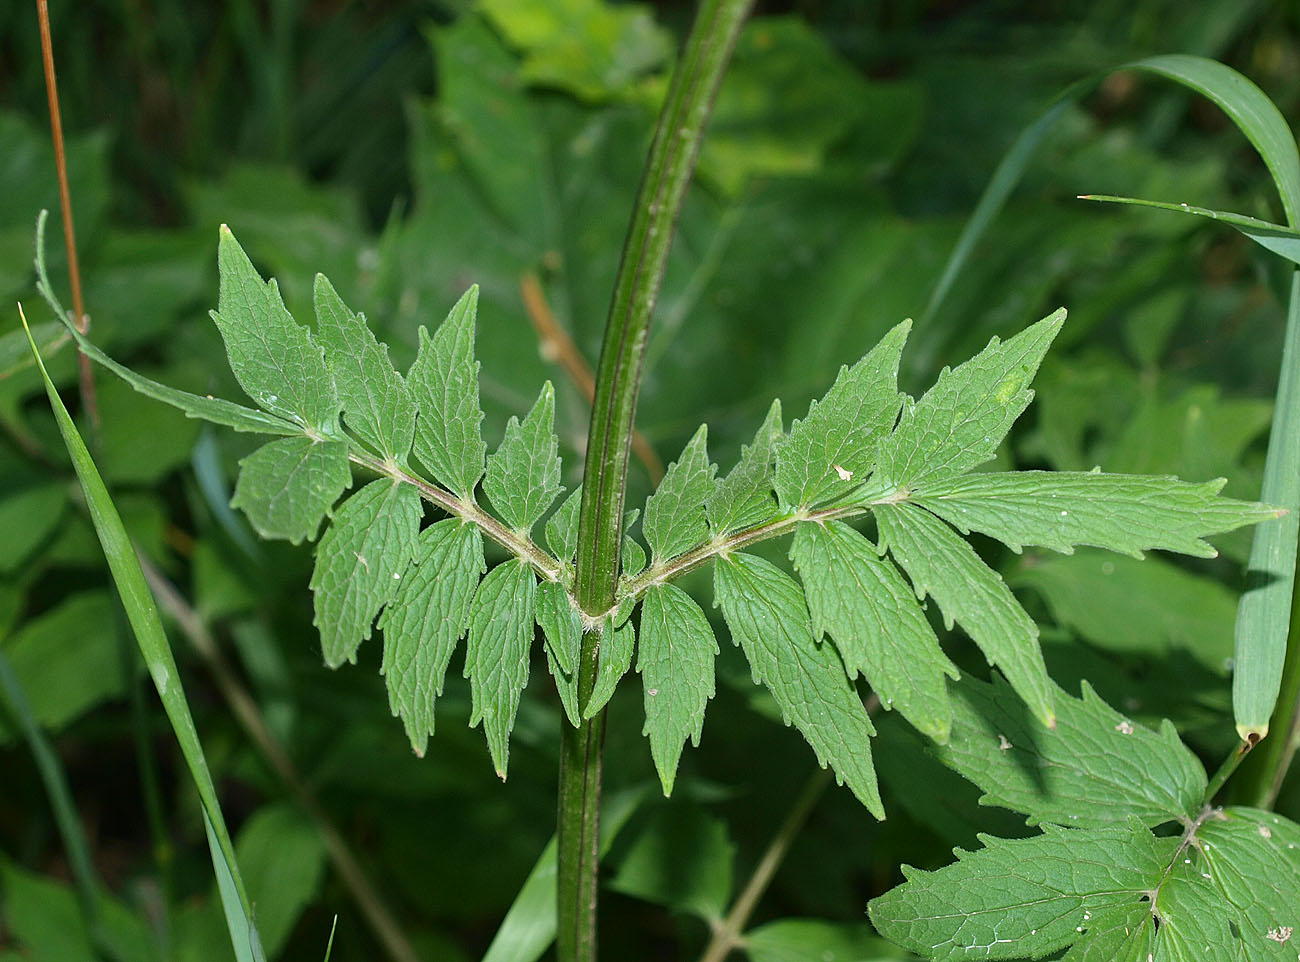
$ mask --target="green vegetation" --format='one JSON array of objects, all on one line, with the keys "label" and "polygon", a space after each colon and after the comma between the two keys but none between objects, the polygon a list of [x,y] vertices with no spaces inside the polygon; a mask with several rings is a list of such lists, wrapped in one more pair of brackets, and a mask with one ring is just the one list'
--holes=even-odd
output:
[{"label": "green vegetation", "polygon": [[[109,129],[70,137],[68,160],[90,334],[63,307],[67,261],[40,219],[35,275],[26,271],[37,210],[59,203],[40,95],[36,23],[0,14],[17,110],[0,113],[8,201],[0,205],[0,287],[23,302],[28,326],[0,333],[0,766],[0,958],[165,959],[346,958],[533,960],[682,957],[752,959],[1291,958],[1300,921],[1300,797],[1288,773],[1299,735],[1300,659],[1287,651],[1300,498],[1300,164],[1291,127],[1300,26],[1268,4],[1082,6],[1050,19],[989,6],[817,6],[745,20],[745,2],[706,0],[699,9],[497,1],[383,13],[235,5],[208,24],[125,5],[107,37],[128,51],[121,74],[87,72],[90,20],[54,19],[68,125],[117,90],[130,107]],[[186,120],[173,139],[150,126],[174,114]],[[93,387],[77,374],[77,348],[95,362]]]}]

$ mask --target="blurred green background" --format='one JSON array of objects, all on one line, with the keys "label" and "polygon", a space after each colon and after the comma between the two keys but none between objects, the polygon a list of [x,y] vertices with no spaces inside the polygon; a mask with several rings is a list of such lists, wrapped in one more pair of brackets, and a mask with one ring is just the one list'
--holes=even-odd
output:
[{"label": "blurred green background", "polygon": [[[1228,495],[1256,497],[1282,330],[1284,266],[1242,237],[1196,219],[1081,204],[1080,192],[1127,194],[1281,219],[1266,171],[1216,108],[1154,81],[1116,74],[1063,118],[939,312],[923,319],[928,297],[965,219],[1014,136],[1072,81],[1147,53],[1186,52],[1220,58],[1254,79],[1292,121],[1300,118],[1300,3],[1257,0],[889,0],[761,3],[737,50],[682,217],[648,352],[638,425],[664,463],[707,420],[713,457],[726,468],[777,395],[790,419],[903,316],[921,317],[904,359],[903,388],[919,392],[939,371],[1064,304],[1071,316],[1038,381],[1038,400],[1000,457],[1008,465],[1229,477]],[[303,321],[317,270],[390,341],[399,368],[413,357],[417,325],[435,325],[469,283],[481,284],[479,355],[489,445],[551,377],[569,488],[580,474],[587,402],[540,347],[520,286],[535,277],[556,320],[593,363],[640,163],[690,5],[521,0],[424,2],[96,0],[52,5],[52,28],[92,337],[115,357],[168,384],[238,399],[214,325],[216,226],[226,222]],[[426,758],[414,758],[383,693],[377,639],[344,671],[323,670],[307,589],[311,549],[259,542],[226,502],[249,438],[206,429],[99,373],[99,462],[141,550],[175,586],[194,624],[211,634],[315,797],[362,864],[422,959],[478,959],[553,828],[560,708],[541,661],[520,709],[510,781],[496,782],[455,661]],[[0,646],[65,768],[104,889],[107,958],[212,960],[230,957],[194,797],[125,626],[12,309],[0,332]],[[733,652],[724,650],[700,749],[686,752],[674,799],[658,799],[632,679],[613,701],[606,754],[609,791],[646,789],[607,861],[602,931],[608,959],[694,958],[814,770],[814,761]],[[1236,534],[1213,563],[988,552],[1042,623],[1049,665],[1068,690],[1087,677],[1109,702],[1148,722],[1167,715],[1208,759],[1227,751],[1230,626],[1248,534]],[[832,946],[841,958],[870,958],[864,902],[898,880],[898,863],[940,864],[978,831],[1027,831],[925,757],[918,737],[885,715],[876,752],[891,818],[879,825],[837,788],[820,800],[753,919],[826,919],[798,944]],[[320,831],[236,721],[210,666],[173,626],[172,638],[273,958],[318,960],[337,912],[336,959],[380,959],[382,950],[330,864]],[[0,296],[23,303],[72,402],[76,360],[33,291],[32,238],[38,210],[58,210],[34,1],[0,5]],[[6,712],[0,710],[0,961],[95,958],[80,921],[65,854],[34,762]],[[758,961],[803,958],[772,928],[747,950]],[[48,248],[55,282],[66,295],[62,237],[52,217]],[[1300,799],[1293,777],[1279,809],[1296,817]],[[955,637],[951,649],[965,669],[984,670]],[[630,504],[650,489],[638,465]]]}]

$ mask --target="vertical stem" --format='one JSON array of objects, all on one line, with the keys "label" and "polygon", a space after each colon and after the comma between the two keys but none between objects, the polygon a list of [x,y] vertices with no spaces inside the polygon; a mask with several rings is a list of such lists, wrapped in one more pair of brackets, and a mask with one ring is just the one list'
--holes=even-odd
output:
[{"label": "vertical stem", "polygon": [[[670,83],[635,204],[619,268],[597,372],[579,523],[574,592],[582,609],[594,616],[613,604],[617,579],[625,488],[636,403],[647,335],[682,201],[692,175],[709,112],[751,0],[703,0]],[[559,962],[592,962],[596,957],[596,927],[598,828],[604,712],[566,732],[561,748],[558,850],[557,946]],[[578,673],[579,705],[585,707],[594,684],[599,656],[599,632],[584,633]]]},{"label": "vertical stem", "polygon": [[[48,0],[37,0],[37,8],[44,73],[64,232],[65,244],[74,314],[73,322],[81,333],[88,333],[89,319],[85,312],[76,246],[75,233],[67,173],[66,158],[53,55],[48,6]],[[92,437],[98,437],[99,417],[91,363],[89,358],[79,352],[78,361],[81,399],[92,426]]]}]

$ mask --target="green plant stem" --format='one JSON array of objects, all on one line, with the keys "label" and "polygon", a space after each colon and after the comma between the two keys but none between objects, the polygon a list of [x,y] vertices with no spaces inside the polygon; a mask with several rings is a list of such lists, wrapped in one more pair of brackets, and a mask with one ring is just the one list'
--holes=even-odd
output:
[{"label": "green plant stem", "polygon": [[[648,332],[682,201],[694,170],[707,119],[737,37],[753,0],[703,0],[670,82],[636,200],[617,275],[597,371],[580,512],[574,589],[580,607],[591,617],[609,609],[614,603],[626,482],[635,411]],[[558,866],[557,947],[559,962],[592,962],[596,957],[596,887],[601,760],[604,721],[602,712],[563,737],[558,820]],[[589,700],[599,656],[599,634],[590,630],[583,635],[578,681],[579,707]]]},{"label": "green plant stem", "polygon": [[723,962],[730,952],[742,942],[741,934],[784,857],[831,780],[829,771],[819,768],[809,780],[793,804],[785,820],[761,857],[745,887],[733,905],[725,920],[716,927],[710,942],[700,958],[700,962]]}]

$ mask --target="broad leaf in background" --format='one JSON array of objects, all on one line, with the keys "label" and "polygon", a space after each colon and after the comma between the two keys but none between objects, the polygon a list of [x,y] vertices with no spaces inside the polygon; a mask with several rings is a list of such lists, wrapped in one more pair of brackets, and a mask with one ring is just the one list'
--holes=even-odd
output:
[{"label": "broad leaf in background", "polygon": [[242,509],[257,532],[264,538],[282,538],[297,544],[304,539],[314,540],[323,519],[352,481],[346,442],[318,440],[306,436],[274,440],[243,459],[231,506]]},{"label": "broad leaf in background", "polygon": [[920,599],[928,594],[934,598],[949,625],[957,621],[980,647],[991,665],[1000,667],[1022,699],[1045,725],[1053,725],[1053,686],[1047,674],[1038,644],[1038,629],[999,576],[982,561],[972,547],[942,521],[911,504],[881,505],[875,510],[881,541],[909,575]]},{"label": "broad leaf in background", "polygon": [[627,93],[639,76],[671,57],[672,41],[643,4],[610,4],[600,0],[486,0],[480,8],[511,45],[524,52],[519,74],[526,83],[565,91],[584,100],[599,100]]},{"label": "broad leaf in background", "polygon": [[479,290],[475,285],[464,294],[431,338],[422,326],[419,335],[419,352],[406,380],[419,405],[414,438],[414,455],[438,482],[466,501],[473,501],[473,492],[484,469],[485,446],[481,434],[482,411],[479,403],[478,372],[479,364],[474,355],[474,335]]},{"label": "broad leaf in background", "polygon": [[901,353],[910,327],[910,321],[898,325],[852,368],[843,367],[829,391],[820,401],[813,401],[805,418],[794,422],[788,435],[776,449],[775,488],[783,509],[806,507],[842,496],[865,481],[875,462],[877,445],[881,437],[893,428],[903,399],[896,386]]},{"label": "broad leaf in background", "polygon": [[534,634],[537,581],[528,565],[517,559],[503,563],[490,571],[479,585],[470,609],[469,635],[464,673],[470,680],[473,699],[470,726],[482,722],[496,772],[503,780],[506,776],[509,752],[509,738],[522,692],[527,683],[529,672],[529,651]]},{"label": "broad leaf in background", "polygon": [[688,594],[670,583],[652,587],[643,598],[640,620],[640,644],[637,669],[642,675],[646,719],[643,733],[649,736],[652,754],[666,796],[671,794],[684,741],[689,738],[694,746],[699,745],[707,702],[714,694],[714,659],[719,649],[705,614]]},{"label": "broad leaf in background", "polygon": [[481,533],[476,525],[448,518],[423,529],[410,567],[402,574],[400,589],[380,617],[379,626],[384,634],[384,651],[381,671],[386,679],[391,711],[402,720],[415,753],[421,757],[435,728],[434,710],[436,698],[442,694],[446,671],[457,644],[467,630],[471,603],[485,567]]},{"label": "broad leaf in background", "polygon": [[221,279],[218,310],[211,313],[226,344],[231,369],[247,394],[264,410],[301,424],[310,433],[330,437],[338,434],[339,399],[323,353],[308,330],[296,323],[283,304],[276,281],[263,281],[227,227],[221,227],[218,258]]},{"label": "broad leaf in background", "polygon": [[1212,809],[1191,820],[1183,837],[1155,837],[1135,819],[1126,826],[1076,830],[1047,825],[1043,836],[1013,841],[985,838],[985,848],[972,853],[958,852],[958,862],[932,873],[905,870],[908,882],[871,903],[870,915],[877,928],[897,943],[936,960],[968,959],[973,952],[990,959],[1038,957],[1071,947],[1063,959],[1072,962],[1141,962],[1155,958],[1178,962],[1227,962],[1243,958],[1288,961],[1296,954],[1291,942],[1300,918],[1300,826],[1271,813],[1245,808]]},{"label": "broad leaf in background", "polygon": [[370,636],[374,620],[382,608],[398,594],[403,576],[416,551],[422,510],[420,500],[412,486],[381,477],[362,488],[342,503],[317,547],[315,567],[309,584],[314,593],[315,623],[320,632],[325,663],[332,668],[355,660],[357,648]]},{"label": "broad leaf in background", "polygon": [[361,439],[382,455],[386,462],[404,466],[412,443],[417,406],[403,379],[389,360],[387,346],[379,343],[367,325],[364,315],[356,315],[347,307],[323,274],[316,274],[314,300],[317,319],[317,339],[324,349],[326,362],[340,398],[344,423]]},{"label": "broad leaf in background", "polygon": [[744,951],[752,962],[808,962],[811,958],[821,962],[906,962],[909,956],[894,946],[875,936],[866,923],[838,923],[814,919],[782,919],[763,924],[744,933]]},{"label": "broad leaf in background", "polygon": [[876,469],[884,482],[912,490],[922,490],[939,479],[964,473],[993,458],[998,446],[1035,395],[1029,387],[1050,345],[1066,320],[1063,308],[1003,343],[995,337],[979,355],[952,369],[944,368],[934,386],[915,404],[908,404],[896,429],[881,444]]},{"label": "broad leaf in background", "polygon": [[1055,729],[1046,730],[1021,710],[1005,682],[995,677],[991,684],[968,678],[954,688],[954,720],[952,736],[947,745],[934,746],[931,753],[986,792],[980,802],[1027,814],[1032,823],[1051,822],[1079,828],[1123,825],[1132,817],[1149,827],[1188,817],[1195,811],[1206,788],[1206,773],[1197,758],[1183,745],[1172,725],[1166,720],[1156,734],[1108,707],[1085,681],[1080,700],[1057,689],[1054,700],[1058,717]]},{"label": "broad leaf in background", "polygon": [[1225,674],[1232,654],[1232,632],[1238,595],[1215,579],[1189,572],[1153,555],[1139,561],[1086,548],[1071,556],[1047,557],[1029,554],[1007,577],[1012,586],[1029,586],[1042,595],[1056,622],[1085,639],[1114,652],[1163,655],[1173,648],[1183,648],[1213,672]]},{"label": "broad leaf in background", "polygon": [[802,581],[812,619],[813,635],[820,639],[825,632],[833,639],[851,679],[864,673],[886,708],[896,708],[924,733],[941,742],[947,739],[952,716],[944,676],[956,679],[959,672],[943,652],[912,590],[889,559],[881,557],[876,547],[848,525],[834,521],[824,525],[806,522],[798,525],[789,554]]},{"label": "broad leaf in background", "polygon": [[714,490],[716,466],[711,463],[707,451],[707,428],[702,425],[686,446],[676,462],[671,464],[654,493],[647,500],[644,512],[643,531],[655,562],[662,562],[703,541],[709,532],[704,506]]},{"label": "broad leaf in background", "polygon": [[884,817],[871,758],[870,739],[875,730],[853,685],[848,681],[838,654],[829,646],[818,644],[814,638],[803,593],[792,579],[769,562],[752,555],[737,553],[715,564],[715,596],[733,636],[748,658],[755,681],[766,685],[775,698],[788,725],[792,723],[812,745],[822,766],[831,765],[837,776],[878,819]]},{"label": "broad leaf in background", "polygon": [[264,948],[270,957],[278,956],[299,918],[318,893],[325,867],[325,847],[316,827],[300,812],[282,803],[262,806],[243,824],[235,841],[235,849],[255,906]]},{"label": "broad leaf in background", "polygon": [[554,431],[554,390],[548,381],[531,410],[522,423],[513,415],[506,426],[504,438],[499,448],[487,459],[482,488],[490,503],[513,530],[525,536],[530,535],[534,525],[546,512],[563,489],[560,484],[561,462],[557,454],[558,440]]}]

